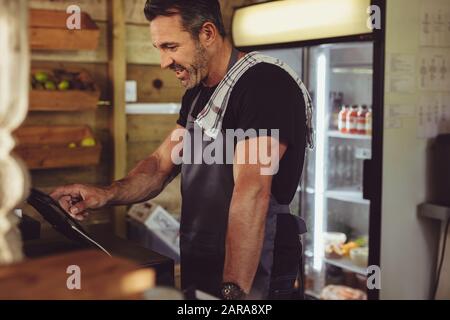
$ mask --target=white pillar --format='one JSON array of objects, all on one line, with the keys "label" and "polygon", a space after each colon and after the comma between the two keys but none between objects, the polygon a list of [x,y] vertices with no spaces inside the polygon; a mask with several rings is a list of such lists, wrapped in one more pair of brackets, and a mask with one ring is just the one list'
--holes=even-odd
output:
[{"label": "white pillar", "polygon": [[0,124],[0,265],[20,261],[23,256],[21,246],[21,240],[17,225],[18,220],[12,212],[17,204],[24,199],[29,180],[26,169],[22,163],[10,154],[15,144],[11,134],[23,121],[26,115],[28,107],[30,60],[28,38],[28,0],[0,0]]}]

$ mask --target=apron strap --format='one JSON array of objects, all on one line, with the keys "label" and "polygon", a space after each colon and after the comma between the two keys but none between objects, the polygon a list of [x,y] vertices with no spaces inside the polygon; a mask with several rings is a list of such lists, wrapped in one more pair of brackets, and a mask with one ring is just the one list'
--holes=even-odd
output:
[{"label": "apron strap", "polygon": [[[239,52],[236,48],[233,47],[232,50],[229,62],[227,69],[227,72],[235,65],[238,60]],[[192,116],[191,115],[193,110],[196,105],[201,93],[202,84],[201,86],[200,84],[200,90],[198,90],[198,91],[193,101],[192,101],[188,115],[188,119],[191,121],[193,121],[194,120]]]}]

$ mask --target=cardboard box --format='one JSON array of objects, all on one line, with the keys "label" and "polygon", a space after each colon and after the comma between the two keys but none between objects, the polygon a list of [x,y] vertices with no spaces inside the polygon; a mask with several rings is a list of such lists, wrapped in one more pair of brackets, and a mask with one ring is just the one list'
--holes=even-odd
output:
[{"label": "cardboard box", "polygon": [[147,202],[133,205],[128,212],[129,217],[133,220],[129,225],[128,235],[131,240],[134,240],[140,243],[146,247],[171,258],[178,262],[180,254],[179,235],[180,223],[168,212],[162,207],[152,201]]}]

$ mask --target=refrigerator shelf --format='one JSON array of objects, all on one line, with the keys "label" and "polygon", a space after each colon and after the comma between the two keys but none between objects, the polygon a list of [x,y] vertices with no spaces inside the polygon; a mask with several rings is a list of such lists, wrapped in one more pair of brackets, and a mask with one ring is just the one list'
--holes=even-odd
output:
[{"label": "refrigerator shelf", "polygon": [[350,190],[329,190],[325,192],[326,197],[332,199],[348,202],[362,204],[366,205],[370,205],[370,201],[363,198],[363,196],[362,192],[358,191]]},{"label": "refrigerator shelf", "polygon": [[336,130],[331,130],[333,131],[328,131],[328,135],[329,137],[345,139],[364,140],[371,140],[371,136],[370,135],[354,134],[348,134],[342,133]]},{"label": "refrigerator shelf", "polygon": [[373,70],[371,66],[369,67],[358,67],[352,66],[354,67],[341,66],[343,67],[335,67],[331,68],[331,72],[335,74],[342,74],[361,75],[373,75]]},{"label": "refrigerator shelf", "polygon": [[351,260],[347,258],[337,259],[331,259],[323,258],[324,262],[349,271],[366,276],[367,276],[367,271],[365,268],[355,265]]}]

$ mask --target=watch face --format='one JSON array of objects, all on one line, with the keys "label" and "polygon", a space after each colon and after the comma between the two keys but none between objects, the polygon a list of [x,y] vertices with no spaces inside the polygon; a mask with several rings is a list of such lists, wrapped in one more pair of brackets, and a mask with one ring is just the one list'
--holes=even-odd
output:
[{"label": "watch face", "polygon": [[245,294],[239,286],[233,283],[224,283],[222,289],[222,293],[223,299],[228,300],[239,300],[244,298]]}]

